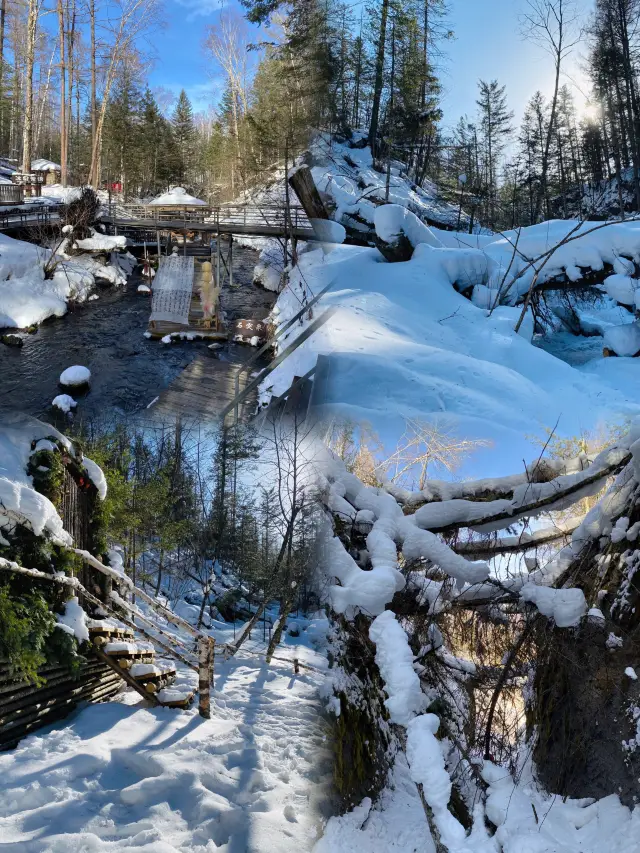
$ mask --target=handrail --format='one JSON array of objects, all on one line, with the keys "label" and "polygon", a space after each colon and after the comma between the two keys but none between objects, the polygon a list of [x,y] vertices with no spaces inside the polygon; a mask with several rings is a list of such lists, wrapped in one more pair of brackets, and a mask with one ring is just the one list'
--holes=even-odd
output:
[{"label": "handrail", "polygon": [[[272,339],[266,343],[239,367],[234,378],[234,388],[235,396],[232,404],[235,410],[235,424],[238,420],[238,405],[241,401],[239,383],[242,372],[249,369],[256,361],[259,357],[265,353],[272,347],[273,343],[278,341],[297,321],[301,316],[312,308],[331,288],[335,282],[335,278],[325,287],[321,290],[307,303],[283,326],[279,327]],[[225,408],[221,416],[223,420],[228,413]],[[231,409],[228,405],[227,409]]]},{"label": "handrail", "polygon": [[287,358],[319,328],[331,318],[338,311],[338,306],[330,306],[327,310],[297,336],[294,341],[252,380],[235,399],[222,410],[220,417],[223,422],[229,412],[234,408],[234,423],[238,424],[238,411],[239,403],[250,393]]}]

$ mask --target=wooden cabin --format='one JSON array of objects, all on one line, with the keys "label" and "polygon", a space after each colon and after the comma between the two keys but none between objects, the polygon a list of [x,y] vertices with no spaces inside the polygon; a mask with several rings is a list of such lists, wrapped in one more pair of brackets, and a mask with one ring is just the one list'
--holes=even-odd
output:
[{"label": "wooden cabin", "polygon": [[40,158],[31,161],[31,171],[42,185],[49,186],[61,183],[61,166],[47,159]]}]

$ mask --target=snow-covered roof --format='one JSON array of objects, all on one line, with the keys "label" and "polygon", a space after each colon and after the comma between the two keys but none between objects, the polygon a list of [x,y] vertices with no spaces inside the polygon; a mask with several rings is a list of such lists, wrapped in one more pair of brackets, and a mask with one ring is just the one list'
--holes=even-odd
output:
[{"label": "snow-covered roof", "polygon": [[175,187],[168,191],[158,196],[149,203],[152,206],[178,206],[182,207],[195,206],[207,206],[207,203],[187,193],[185,189],[181,187]]},{"label": "snow-covered roof", "polygon": [[31,171],[61,171],[61,166],[47,159],[42,158],[38,159],[31,160]]}]

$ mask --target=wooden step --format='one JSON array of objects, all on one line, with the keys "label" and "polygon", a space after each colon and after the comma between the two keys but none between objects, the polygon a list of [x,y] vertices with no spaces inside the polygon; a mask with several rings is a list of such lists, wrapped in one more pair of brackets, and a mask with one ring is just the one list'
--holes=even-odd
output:
[{"label": "wooden step", "polygon": [[175,679],[176,675],[176,671],[175,667],[169,664],[150,663],[141,663],[137,662],[131,665],[129,672],[131,676],[138,682],[145,685],[150,684],[165,686],[169,686]]},{"label": "wooden step", "polygon": [[101,637],[108,641],[119,639],[126,640],[134,640],[134,634],[132,630],[123,624],[111,619],[97,620],[93,619],[87,621],[88,630],[91,639]]},{"label": "wooden step", "polygon": [[145,643],[114,640],[101,645],[102,652],[107,655],[119,665],[123,668],[128,668],[133,662],[148,663],[153,663],[155,659],[155,650],[151,644]]},{"label": "wooden step", "polygon": [[195,691],[183,691],[164,688],[156,694],[156,698],[161,705],[165,707],[187,709],[192,702],[195,694]]}]

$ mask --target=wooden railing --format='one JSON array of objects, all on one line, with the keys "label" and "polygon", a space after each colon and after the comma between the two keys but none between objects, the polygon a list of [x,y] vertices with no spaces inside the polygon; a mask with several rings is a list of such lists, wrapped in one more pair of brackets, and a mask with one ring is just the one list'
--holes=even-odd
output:
[{"label": "wooden railing", "polygon": [[24,190],[23,186],[14,184],[0,184],[0,205],[9,204],[22,204],[24,197]]},{"label": "wooden railing", "polygon": [[25,204],[16,208],[0,207],[0,231],[21,228],[30,228],[47,227],[60,221],[60,211],[64,205]]},{"label": "wooden railing", "polygon": [[195,628],[156,599],[134,585],[130,578],[103,564],[87,551],[80,549],[73,549],[86,563],[106,576],[109,581],[115,581],[125,587],[148,605],[168,622],[184,630],[197,641],[197,666],[189,662],[174,646],[179,645],[189,656],[194,654],[178,638],[165,632],[154,622],[141,614],[138,608],[126,601],[116,593],[110,592],[106,606],[110,610],[114,603],[121,608],[127,609],[132,617],[142,618],[153,630],[164,636],[169,642],[159,641],[144,630],[132,623],[132,627],[173,654],[192,668],[197,669],[199,677],[199,714],[206,718],[210,718],[210,686],[213,680],[214,668],[214,654],[215,642],[213,638]]},{"label": "wooden railing", "polygon": [[186,225],[200,223],[215,227],[222,231],[226,231],[233,227],[254,228],[268,227],[284,231],[288,228],[294,231],[307,230],[311,233],[312,228],[303,208],[299,206],[290,206],[288,216],[285,206],[252,204],[238,205],[204,206],[193,208],[176,206],[171,208],[166,208],[149,205],[118,203],[113,202],[103,209],[102,218],[124,226],[143,221],[148,224],[174,226],[178,223]]},{"label": "wooden railing", "polygon": [[[133,584],[129,578],[104,565],[88,552],[81,549],[73,549],[88,565],[104,574],[110,582],[115,580],[126,587],[167,621],[184,630],[196,640],[197,652],[193,651],[176,636],[165,631],[155,622],[142,614],[139,609],[114,591],[110,591],[105,600],[101,600],[83,586],[78,579],[58,574],[54,575],[24,567],[0,557],[0,570],[24,575],[33,579],[42,580],[69,587],[77,594],[98,607],[103,608],[117,619],[141,634],[153,643],[198,673],[199,714],[210,719],[210,687],[213,681],[215,642],[212,637],[196,629],[176,614]],[[136,618],[144,622],[152,629],[153,634],[134,622]],[[132,618],[123,615],[114,608],[126,610]],[[144,694],[149,701],[154,701],[152,696]],[[137,690],[136,684],[130,684]]]}]

